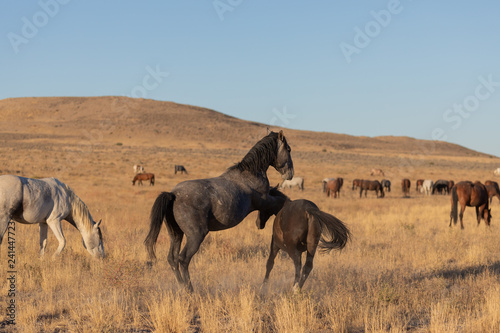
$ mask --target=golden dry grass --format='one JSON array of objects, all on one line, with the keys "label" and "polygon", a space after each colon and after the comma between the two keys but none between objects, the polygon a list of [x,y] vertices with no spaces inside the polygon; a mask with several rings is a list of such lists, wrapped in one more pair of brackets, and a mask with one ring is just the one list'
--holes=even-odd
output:
[{"label": "golden dry grass", "polygon": [[[160,234],[157,249],[158,263],[151,270],[145,266],[146,253],[142,243],[147,233],[149,211],[158,192],[170,189],[181,180],[216,176],[241,158],[251,145],[246,141],[229,148],[227,140],[214,138],[207,144],[201,135],[170,144],[168,138],[161,136],[156,140],[127,140],[122,137],[83,143],[72,137],[24,137],[18,140],[11,139],[6,133],[31,133],[19,127],[2,130],[4,142],[0,149],[3,158],[2,173],[18,173],[30,177],[55,176],[69,185],[89,207],[95,219],[103,219],[104,244],[107,256],[103,261],[93,260],[83,248],[79,232],[66,223],[62,226],[68,242],[61,256],[54,260],[49,257],[58,244],[50,231],[46,258],[38,259],[38,230],[36,226],[16,225],[17,326],[0,329],[22,332],[400,332],[494,332],[500,330],[500,290],[499,203],[494,200],[492,227],[476,226],[473,209],[468,208],[464,218],[465,230],[449,226],[450,197],[440,195],[429,197],[416,193],[413,186],[417,178],[486,180],[500,159],[474,154],[454,155],[418,154],[390,151],[335,149],[331,146],[312,146],[314,140],[321,141],[321,134],[304,142],[289,134],[296,174],[305,178],[305,191],[285,190],[293,199],[306,198],[313,201],[323,210],[343,220],[352,231],[353,239],[342,252],[316,256],[313,270],[300,295],[292,294],[293,264],[286,254],[278,256],[270,278],[267,292],[261,291],[271,234],[270,220],[263,231],[256,230],[254,212],[239,226],[226,231],[209,234],[190,266],[195,293],[189,295],[179,287],[166,261],[169,241],[165,229]],[[362,199],[350,189],[352,178],[368,178],[371,167],[382,167],[393,182],[393,191],[383,199],[376,199],[373,193]],[[147,171],[156,173],[156,187],[131,185],[132,164],[143,162]],[[320,189],[322,178],[342,176],[346,180],[339,199],[326,198]],[[404,176],[412,179],[411,198],[403,198],[399,183]],[[9,299],[7,282],[3,277],[0,284],[0,303],[4,307]],[[4,241],[1,251],[0,266],[2,276],[6,276],[7,246]],[[173,175],[173,164],[184,164],[190,173],[186,175]],[[270,168],[269,176],[273,185],[279,181],[277,173]],[[39,123],[41,132],[54,125],[50,122],[45,127]],[[254,136],[263,135],[260,128]],[[80,130],[75,122],[75,133]]]}]

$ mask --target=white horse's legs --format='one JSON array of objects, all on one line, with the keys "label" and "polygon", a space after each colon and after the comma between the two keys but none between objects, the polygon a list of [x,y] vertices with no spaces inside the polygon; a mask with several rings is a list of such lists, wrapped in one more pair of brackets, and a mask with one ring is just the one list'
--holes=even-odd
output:
[{"label": "white horse's legs", "polygon": [[47,239],[48,227],[47,223],[39,223],[40,239],[40,254],[41,258],[45,253],[45,249],[47,244]]},{"label": "white horse's legs", "polygon": [[61,220],[57,219],[58,220],[51,220],[47,221],[48,227],[49,225],[51,229],[59,242],[59,245],[53,256],[54,257],[55,257],[60,254],[63,249],[64,249],[66,242],[65,238],[62,231],[61,224]]},{"label": "white horse's legs", "polygon": [[10,218],[7,216],[3,218],[0,218],[0,247],[2,243],[2,241],[3,239],[9,223],[10,222]]}]

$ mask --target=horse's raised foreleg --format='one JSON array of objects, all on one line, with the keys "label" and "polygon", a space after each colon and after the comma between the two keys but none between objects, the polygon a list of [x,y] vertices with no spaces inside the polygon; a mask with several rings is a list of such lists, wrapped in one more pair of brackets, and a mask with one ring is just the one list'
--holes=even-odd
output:
[{"label": "horse's raised foreleg", "polygon": [[49,227],[50,227],[58,241],[59,241],[59,245],[57,249],[53,255],[53,257],[55,257],[60,254],[63,249],[64,249],[66,242],[65,237],[64,237],[61,225],[61,220],[59,219],[50,219],[52,220],[47,220],[47,223]]},{"label": "horse's raised foreleg", "polygon": [[47,246],[48,227],[47,223],[39,223],[40,243],[40,257],[41,257],[45,254],[46,244]]},{"label": "horse's raised foreleg", "polygon": [[186,233],[186,243],[180,255],[179,260],[180,271],[183,282],[188,291],[191,292],[193,291],[192,283],[191,283],[189,271],[189,264],[194,254],[198,251],[201,244],[208,233],[208,230],[201,230],[197,229],[195,230],[190,230],[194,232],[188,236]]}]

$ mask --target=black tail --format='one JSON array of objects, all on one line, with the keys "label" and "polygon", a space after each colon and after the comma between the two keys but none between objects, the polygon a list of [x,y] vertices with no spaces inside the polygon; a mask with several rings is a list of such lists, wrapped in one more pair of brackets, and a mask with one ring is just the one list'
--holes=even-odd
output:
[{"label": "black tail", "polygon": [[167,192],[162,192],[157,198],[154,203],[151,210],[150,219],[150,230],[144,242],[145,245],[148,252],[149,260],[153,260],[156,259],[155,251],[155,247],[157,240],[163,221],[167,219],[167,215],[172,212],[172,206],[176,196],[171,193]]},{"label": "black tail", "polygon": [[458,201],[457,188],[458,187],[454,186],[451,191],[451,205],[450,220],[450,224],[452,219],[455,225],[457,224],[458,214],[458,210],[457,205],[458,207]]},{"label": "black tail", "polygon": [[334,216],[319,210],[310,210],[308,212],[309,216],[313,218],[320,223],[322,230],[322,235],[319,246],[323,252],[329,252],[333,249],[337,249],[339,250],[343,249],[351,237],[351,234],[349,230],[344,224],[343,222]]}]

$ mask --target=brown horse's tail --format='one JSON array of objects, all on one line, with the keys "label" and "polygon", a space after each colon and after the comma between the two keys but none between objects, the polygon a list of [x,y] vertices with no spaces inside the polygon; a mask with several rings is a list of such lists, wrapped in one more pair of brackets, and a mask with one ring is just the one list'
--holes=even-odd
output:
[{"label": "brown horse's tail", "polygon": [[319,210],[313,209],[315,210],[309,210],[307,211],[309,218],[313,218],[321,225],[322,231],[322,235],[320,240],[319,247],[322,252],[329,252],[333,249],[337,249],[339,250],[343,249],[351,237],[351,234],[349,230],[344,224],[344,223],[334,216]]},{"label": "brown horse's tail", "polygon": [[458,187],[454,186],[451,191],[451,201],[450,224],[452,219],[453,221],[453,222],[456,226],[458,218],[458,201],[457,188]]},{"label": "brown horse's tail", "polygon": [[156,259],[155,251],[155,247],[159,233],[161,229],[162,224],[164,220],[168,223],[169,218],[172,214],[173,202],[175,199],[175,195],[171,193],[167,192],[162,192],[157,198],[154,203],[151,210],[150,219],[150,230],[144,242],[149,256],[149,260],[153,260]]}]

